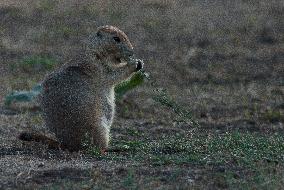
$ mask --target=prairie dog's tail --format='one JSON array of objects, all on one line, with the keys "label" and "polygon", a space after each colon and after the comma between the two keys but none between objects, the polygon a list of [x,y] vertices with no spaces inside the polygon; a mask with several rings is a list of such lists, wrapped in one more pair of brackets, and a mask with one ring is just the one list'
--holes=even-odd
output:
[{"label": "prairie dog's tail", "polygon": [[56,140],[43,134],[30,132],[24,132],[20,134],[18,138],[23,141],[29,141],[40,142],[40,143],[48,145],[48,148],[53,149],[59,149],[60,147],[60,143]]}]

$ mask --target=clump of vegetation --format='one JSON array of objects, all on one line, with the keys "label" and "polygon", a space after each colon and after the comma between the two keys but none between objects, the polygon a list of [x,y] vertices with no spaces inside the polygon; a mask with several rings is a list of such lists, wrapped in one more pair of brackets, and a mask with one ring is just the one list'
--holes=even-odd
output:
[{"label": "clump of vegetation", "polygon": [[14,102],[32,102],[40,93],[42,89],[42,88],[41,84],[37,84],[37,85],[33,87],[30,91],[14,91],[9,94],[5,97],[5,101],[4,102],[5,106],[9,106]]},{"label": "clump of vegetation", "polygon": [[131,78],[127,80],[122,82],[115,87],[116,98],[117,97],[119,99],[128,91],[135,88],[136,87],[140,85],[144,82],[144,73],[142,72],[136,72]]},{"label": "clump of vegetation", "polygon": [[193,125],[191,126],[198,127],[199,127],[199,123],[196,121],[194,119],[191,112],[178,104],[174,99],[170,97],[165,89],[156,89],[156,94],[153,98],[155,101],[169,108],[176,114],[177,114],[177,118],[176,121],[179,122],[188,122]]}]

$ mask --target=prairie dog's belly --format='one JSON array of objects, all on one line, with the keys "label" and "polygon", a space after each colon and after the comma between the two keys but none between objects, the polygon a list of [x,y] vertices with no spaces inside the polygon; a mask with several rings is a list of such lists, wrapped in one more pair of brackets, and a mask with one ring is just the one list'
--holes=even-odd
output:
[{"label": "prairie dog's belly", "polygon": [[113,88],[105,92],[104,99],[102,102],[102,110],[101,125],[106,129],[109,131],[112,124],[115,112],[115,101],[114,90]]}]

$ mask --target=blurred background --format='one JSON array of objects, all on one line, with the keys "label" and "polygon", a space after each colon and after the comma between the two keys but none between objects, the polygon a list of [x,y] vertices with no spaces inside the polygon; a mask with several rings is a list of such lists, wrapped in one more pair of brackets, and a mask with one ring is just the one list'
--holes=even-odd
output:
[{"label": "blurred background", "polygon": [[[191,1],[148,0],[140,1],[121,0],[113,1],[109,0],[99,1],[84,0],[80,1],[70,0],[66,1],[46,0],[39,1],[31,0],[16,1],[12,0],[5,0],[0,2],[0,56],[1,82],[0,102],[9,91],[16,90],[29,89],[43,79],[44,75],[64,63],[81,45],[83,40],[99,26],[104,25],[114,25],[125,31],[134,45],[136,52],[136,56],[145,60],[145,68],[157,82],[158,86],[166,88],[174,98],[184,106],[189,108],[195,115],[207,124],[225,123],[242,119],[252,120],[261,126],[259,118],[266,121],[283,121],[284,49],[284,2],[280,0],[268,1],[264,0],[256,1]],[[152,90],[150,84],[146,84],[129,95],[127,99],[133,116],[138,117],[137,113],[150,113],[150,118],[155,113],[161,114],[162,118],[171,117],[152,104],[156,104],[151,99]],[[135,111],[131,109],[140,109]]]},{"label": "blurred background", "polygon": [[[284,110],[284,0],[278,0],[140,0],[39,0],[0,0],[0,102],[2,106],[5,96],[13,90],[25,90],[30,89],[43,79],[45,75],[64,64],[81,46],[90,33],[95,32],[98,26],[107,25],[113,25],[118,27],[126,33],[134,46],[137,57],[143,59],[145,63],[145,69],[156,82],[154,86],[147,82],[126,94],[122,99],[117,101],[117,116],[113,131],[114,139],[124,138],[130,138],[126,133],[123,137],[125,126],[140,125],[139,132],[143,131],[147,137],[160,139],[160,134],[174,135],[178,132],[186,133],[192,128],[186,124],[178,126],[175,121],[176,115],[168,108],[162,106],[152,99],[155,88],[161,87],[166,89],[171,97],[183,108],[191,111],[194,117],[200,124],[202,128],[197,134],[204,134],[215,133],[224,134],[230,131],[236,131],[262,134],[283,134]],[[8,136],[27,127],[37,125],[41,125],[37,117],[23,115],[12,118],[1,116],[2,133]],[[10,113],[1,106],[0,112],[6,115]],[[5,139],[3,147],[14,142]],[[13,125],[11,129],[3,128],[8,125]]]}]

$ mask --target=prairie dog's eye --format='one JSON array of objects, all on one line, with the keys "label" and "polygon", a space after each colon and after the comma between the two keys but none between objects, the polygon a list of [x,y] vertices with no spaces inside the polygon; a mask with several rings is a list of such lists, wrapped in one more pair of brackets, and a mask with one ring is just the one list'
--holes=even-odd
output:
[{"label": "prairie dog's eye", "polygon": [[121,42],[120,38],[118,37],[113,37],[114,41],[119,42],[117,43]]},{"label": "prairie dog's eye", "polygon": [[97,37],[101,38],[102,36],[101,32],[99,31],[96,33]]}]

